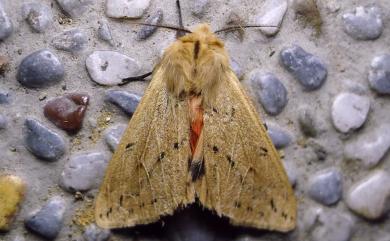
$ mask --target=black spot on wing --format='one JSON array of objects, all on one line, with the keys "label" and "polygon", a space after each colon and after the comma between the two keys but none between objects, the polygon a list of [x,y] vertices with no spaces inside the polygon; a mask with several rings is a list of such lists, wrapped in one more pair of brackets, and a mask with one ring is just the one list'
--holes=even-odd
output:
[{"label": "black spot on wing", "polygon": [[263,156],[267,156],[268,154],[268,150],[266,148],[262,147],[260,147],[260,155]]},{"label": "black spot on wing", "polygon": [[177,142],[176,141],[173,145],[174,149],[179,149],[179,143]]},{"label": "black spot on wing", "polygon": [[135,143],[129,143],[126,145],[126,149],[130,149],[134,144]]},{"label": "black spot on wing", "polygon": [[163,160],[165,156],[165,152],[161,152],[158,157],[157,160],[158,161],[162,161]]},{"label": "black spot on wing", "polygon": [[198,41],[196,41],[194,45],[194,58],[195,60],[198,59],[200,48],[200,42]]},{"label": "black spot on wing", "polygon": [[235,166],[235,162],[234,161],[230,155],[226,155],[226,158],[232,168],[233,167]]},{"label": "black spot on wing", "polygon": [[215,154],[219,152],[219,148],[217,146],[213,146],[213,151]]},{"label": "black spot on wing", "polygon": [[203,159],[201,160],[193,160],[190,165],[190,170],[193,183],[194,182],[196,181],[203,176],[204,176],[205,172],[204,161]]}]

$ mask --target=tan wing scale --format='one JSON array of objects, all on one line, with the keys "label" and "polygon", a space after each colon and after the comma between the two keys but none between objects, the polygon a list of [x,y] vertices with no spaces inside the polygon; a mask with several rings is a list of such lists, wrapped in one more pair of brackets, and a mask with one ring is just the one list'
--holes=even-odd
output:
[{"label": "tan wing scale", "polygon": [[114,228],[129,227],[139,224],[144,224],[156,221],[163,215],[172,214],[177,207],[186,205],[194,200],[194,191],[187,186],[188,170],[188,160],[191,156],[189,141],[188,107],[187,101],[182,101],[168,94],[162,78],[161,71],[157,71],[129,124],[113,157],[109,164],[96,201],[95,215],[97,224],[104,228]]},{"label": "tan wing scale", "polygon": [[226,81],[221,84],[213,105],[205,108],[204,115],[203,144],[205,173],[203,180],[203,189],[198,189],[201,203],[208,208],[215,210],[219,215],[228,216],[233,224],[280,231],[289,231],[295,227],[296,219],[296,200],[292,189],[277,152],[273,145],[252,104],[246,95],[235,75],[228,70]]}]

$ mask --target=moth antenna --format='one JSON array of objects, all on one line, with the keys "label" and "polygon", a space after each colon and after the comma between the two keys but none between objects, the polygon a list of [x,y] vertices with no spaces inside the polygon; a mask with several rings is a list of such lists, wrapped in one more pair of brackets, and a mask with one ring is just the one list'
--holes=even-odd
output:
[{"label": "moth antenna", "polygon": [[234,26],[231,26],[224,28],[218,30],[213,33],[219,33],[228,31],[241,30],[239,29],[243,30],[245,28],[252,28],[269,27],[277,27],[279,26],[265,25],[238,25]]},{"label": "moth antenna", "polygon": [[[178,11],[179,22],[179,26],[181,29],[185,29],[184,28],[182,17],[182,14],[181,9],[180,0],[177,0],[176,3],[176,4]],[[177,31],[176,36],[177,39],[185,35],[183,31]]]},{"label": "moth antenna", "polygon": [[133,77],[129,77],[121,80],[123,81],[117,85],[119,86],[125,85],[131,82],[138,81],[144,81],[146,77],[150,76],[151,74],[152,76],[152,72],[149,72],[143,75]]},{"label": "moth antenna", "polygon": [[143,23],[130,23],[130,24],[146,26],[152,26],[156,27],[163,28],[171,30],[179,31],[187,33],[192,33],[191,31],[184,28],[179,27],[170,25],[153,24]]}]

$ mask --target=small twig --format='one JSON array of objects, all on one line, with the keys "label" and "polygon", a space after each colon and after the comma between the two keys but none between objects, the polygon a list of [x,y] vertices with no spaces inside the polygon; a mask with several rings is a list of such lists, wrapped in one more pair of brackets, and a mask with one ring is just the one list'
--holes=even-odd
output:
[{"label": "small twig", "polygon": [[131,77],[123,79],[122,78],[122,82],[117,85],[121,86],[127,84],[131,82],[138,81],[144,81],[146,77],[150,76],[151,74],[152,76],[152,72],[149,72],[145,74],[140,76]]}]

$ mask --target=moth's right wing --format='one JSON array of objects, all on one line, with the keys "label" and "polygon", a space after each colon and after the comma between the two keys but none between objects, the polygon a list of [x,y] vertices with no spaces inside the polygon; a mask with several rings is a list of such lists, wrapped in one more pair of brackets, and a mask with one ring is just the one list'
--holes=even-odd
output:
[{"label": "moth's right wing", "polygon": [[157,70],[145,94],[131,119],[118,147],[109,164],[96,201],[95,214],[96,221],[99,226],[105,228],[114,228],[129,227],[139,224],[144,224],[156,221],[163,215],[172,214],[177,207],[185,205],[194,201],[194,192],[188,181],[188,159],[192,157],[189,142],[189,126],[188,105],[187,101],[182,101],[168,93],[166,87],[161,70]]}]

